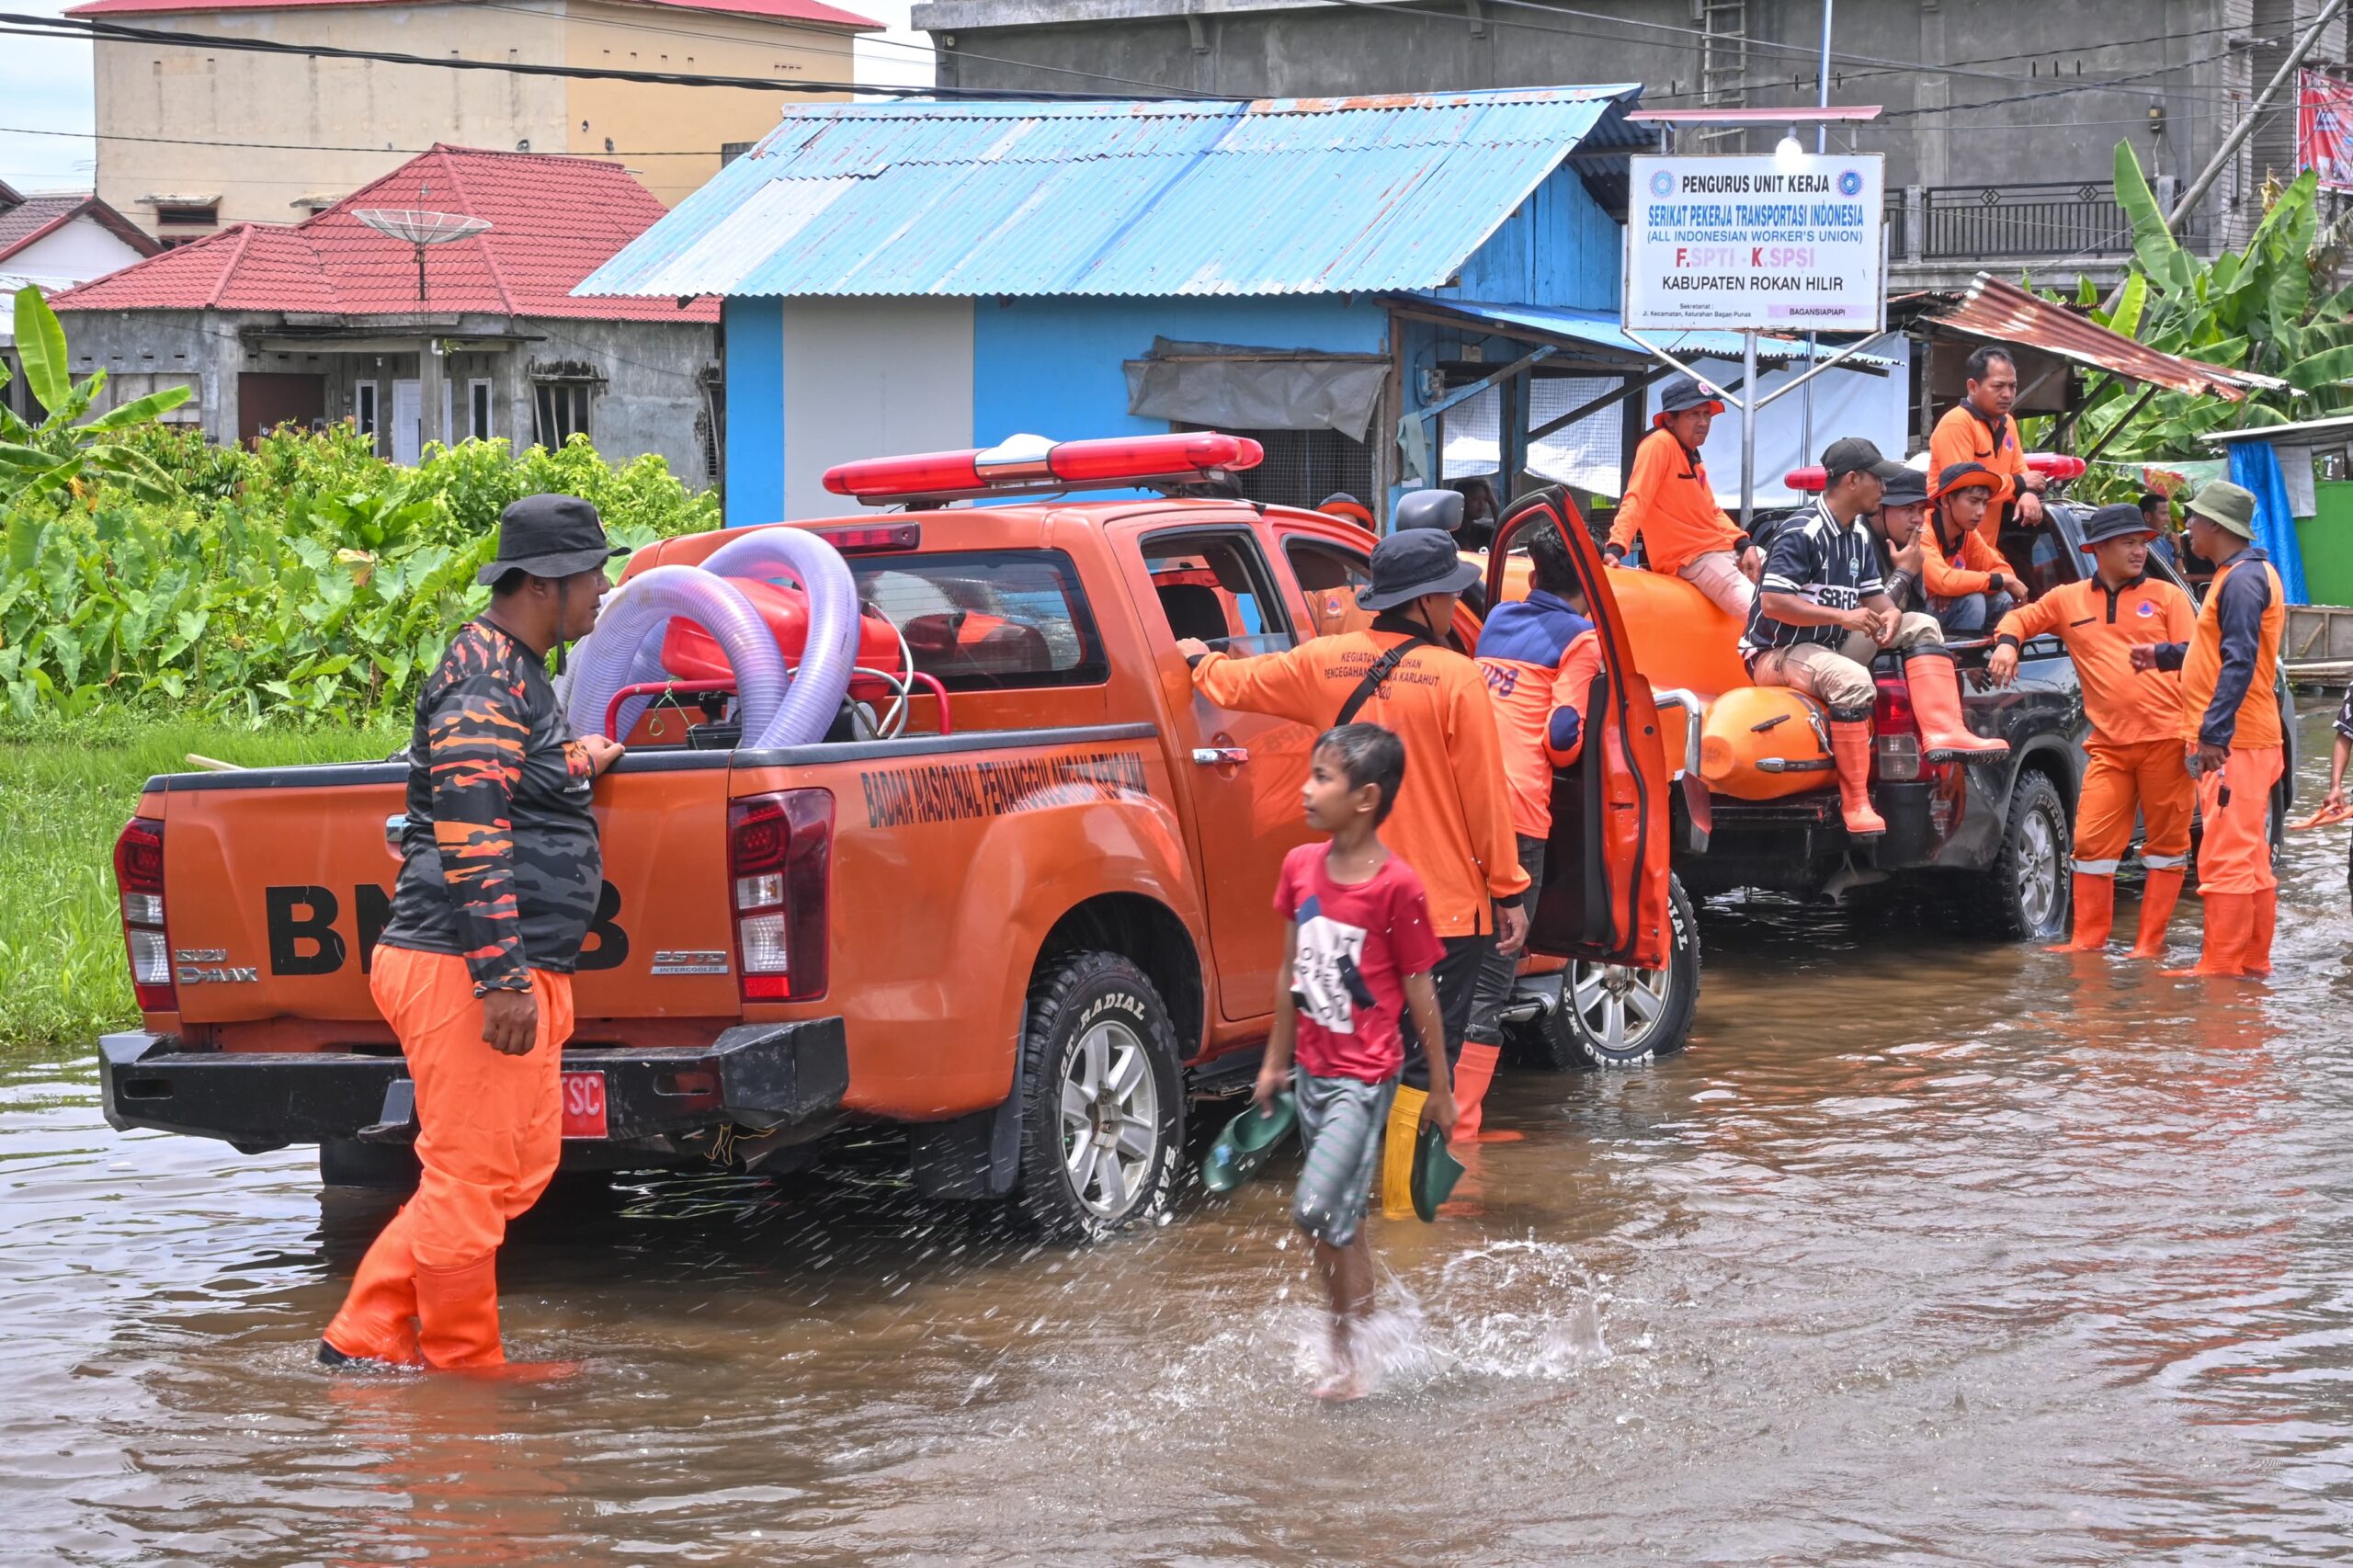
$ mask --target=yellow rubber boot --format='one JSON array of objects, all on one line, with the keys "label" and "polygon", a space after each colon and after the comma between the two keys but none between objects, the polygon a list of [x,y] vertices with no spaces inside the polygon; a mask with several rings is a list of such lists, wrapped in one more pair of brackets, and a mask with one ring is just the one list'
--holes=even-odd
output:
[{"label": "yellow rubber boot", "polygon": [[1427,1092],[1400,1084],[1394,1095],[1385,1134],[1381,1185],[1381,1207],[1384,1217],[1393,1219],[1413,1217],[1412,1174],[1417,1133]]}]

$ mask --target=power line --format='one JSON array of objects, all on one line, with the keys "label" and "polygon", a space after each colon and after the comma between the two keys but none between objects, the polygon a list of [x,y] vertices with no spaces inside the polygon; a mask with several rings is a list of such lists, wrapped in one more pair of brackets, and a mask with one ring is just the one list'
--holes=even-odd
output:
[{"label": "power line", "polygon": [[485,71],[529,76],[622,81],[667,85],[731,87],[773,93],[836,94],[899,98],[953,98],[979,101],[1124,101],[1124,95],[1064,92],[870,85],[796,78],[780,80],[604,67],[470,60],[462,57],[430,57],[391,51],[288,43],[268,40],[189,33],[131,26],[106,20],[0,12],[0,36],[34,36],[182,46],[210,52],[236,51],[365,61],[451,70]]},{"label": "power line", "polygon": [[[311,152],[422,153],[434,150],[430,147],[415,147],[243,142],[176,137],[139,136],[114,132],[48,130],[0,125],[0,134],[21,134],[138,143],[213,147],[244,150],[280,150]],[[686,157],[719,157],[717,147],[680,151],[628,151],[609,153],[559,152],[539,155],[579,157],[600,161],[661,156]],[[258,180],[248,183],[278,184],[282,181]]]}]

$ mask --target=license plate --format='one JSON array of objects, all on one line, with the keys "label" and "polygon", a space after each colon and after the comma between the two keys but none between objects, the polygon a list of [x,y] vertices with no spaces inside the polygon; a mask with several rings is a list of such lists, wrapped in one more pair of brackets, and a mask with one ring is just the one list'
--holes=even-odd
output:
[{"label": "license plate", "polygon": [[601,1139],[609,1135],[604,1074],[600,1071],[568,1071],[562,1074],[562,1136],[566,1139]]}]

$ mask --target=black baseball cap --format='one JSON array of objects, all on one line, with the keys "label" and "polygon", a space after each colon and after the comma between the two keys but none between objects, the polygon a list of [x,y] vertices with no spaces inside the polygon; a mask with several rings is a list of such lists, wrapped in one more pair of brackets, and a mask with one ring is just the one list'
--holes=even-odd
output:
[{"label": "black baseball cap", "polygon": [[1886,459],[1875,444],[1864,437],[1849,437],[1834,440],[1823,453],[1822,461],[1827,483],[1835,483],[1842,474],[1858,472],[1868,472],[1883,481],[1890,481],[1907,472],[1903,464]]}]

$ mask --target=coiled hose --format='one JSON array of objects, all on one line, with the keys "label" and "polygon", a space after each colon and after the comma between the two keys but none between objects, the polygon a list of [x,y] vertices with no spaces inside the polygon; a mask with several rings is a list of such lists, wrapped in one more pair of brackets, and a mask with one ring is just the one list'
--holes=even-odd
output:
[{"label": "coiled hose", "polygon": [[[814,533],[780,524],[738,535],[703,560],[702,570],[719,576],[765,577],[789,574],[800,583],[807,601],[806,632],[799,662],[775,717],[756,744],[764,747],[791,746],[820,742],[834,723],[852,678],[860,636],[860,608],[854,576],[833,544]],[[742,731],[748,744],[756,732],[747,716]]]},{"label": "coiled hose", "polygon": [[[658,652],[663,634],[674,616],[690,619],[709,631],[725,653],[735,676],[743,736],[764,735],[772,725],[785,696],[784,659],[765,620],[741,591],[720,575],[695,566],[656,566],[624,582],[607,601],[595,631],[578,645],[566,714],[576,734],[600,733],[614,694],[635,679],[662,679]],[[647,646],[654,650],[654,674],[638,675]],[[624,709],[624,735],[635,718]]]}]

